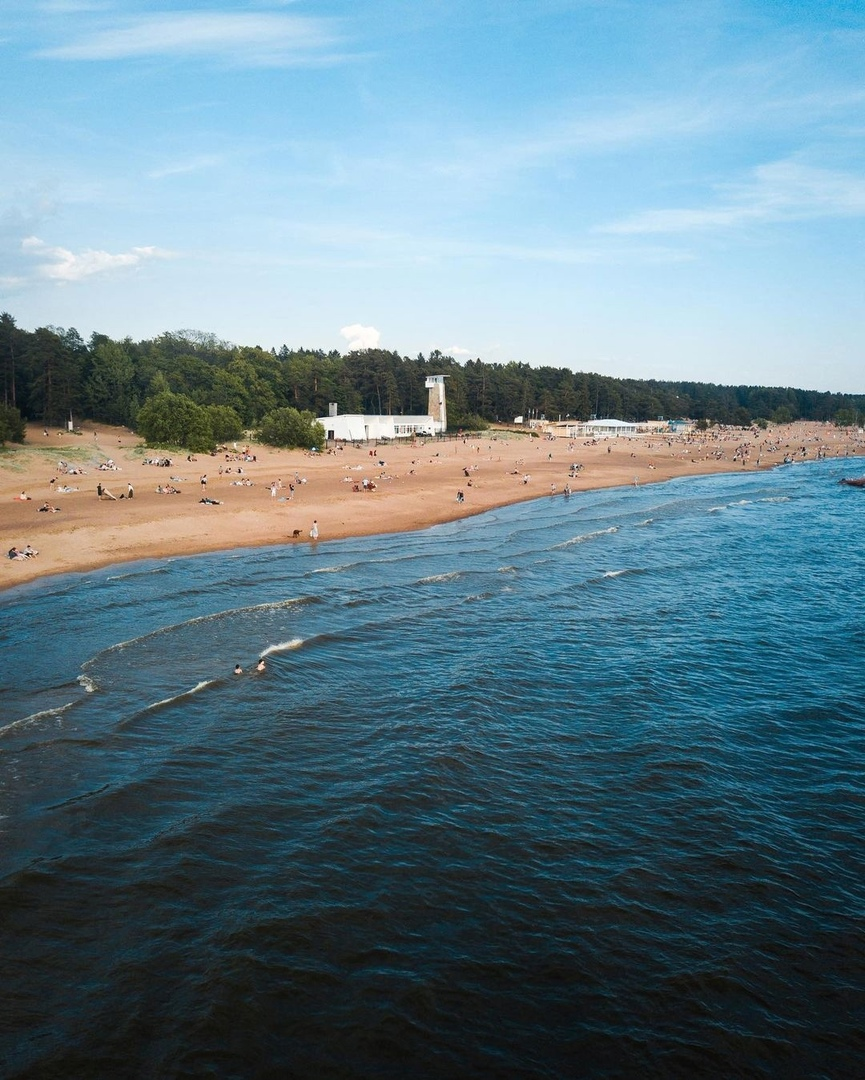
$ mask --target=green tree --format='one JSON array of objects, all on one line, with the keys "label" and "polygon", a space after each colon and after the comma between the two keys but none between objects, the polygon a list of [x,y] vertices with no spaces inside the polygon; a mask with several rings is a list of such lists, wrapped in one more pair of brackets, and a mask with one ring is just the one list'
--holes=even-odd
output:
[{"label": "green tree", "polygon": [[261,440],[271,446],[288,448],[305,447],[321,447],[325,440],[325,430],[310,411],[300,411],[291,407],[277,409],[269,413],[263,418],[260,434]]},{"label": "green tree", "polygon": [[18,408],[0,402],[0,445],[5,445],[6,441],[24,442],[26,433],[25,425]]},{"label": "green tree", "polygon": [[223,405],[207,405],[205,409],[210,422],[213,439],[218,442],[225,442],[240,439],[243,433],[243,426],[240,418],[235,410],[229,406]]},{"label": "green tree", "polygon": [[136,426],[139,434],[150,445],[163,448],[182,447],[195,452],[210,452],[215,442],[209,414],[206,407],[200,406],[184,395],[175,394],[169,391],[164,391],[144,403],[136,418]]},{"label": "green tree", "polygon": [[81,381],[80,377],[86,348],[75,330],[59,331],[48,326],[36,330],[29,338],[24,358],[31,375],[28,408],[29,416],[37,417],[45,424],[65,424],[66,420],[78,410],[81,403],[78,391]]},{"label": "green tree", "polygon": [[113,424],[127,424],[131,417],[130,391],[133,383],[134,367],[131,358],[123,345],[106,338],[101,340],[90,350],[89,369],[84,388],[84,404],[90,416],[94,419]]},{"label": "green tree", "polygon": [[0,317],[0,363],[3,373],[3,402],[6,406],[17,407],[16,361],[24,334],[16,328],[15,318],[4,312]]}]

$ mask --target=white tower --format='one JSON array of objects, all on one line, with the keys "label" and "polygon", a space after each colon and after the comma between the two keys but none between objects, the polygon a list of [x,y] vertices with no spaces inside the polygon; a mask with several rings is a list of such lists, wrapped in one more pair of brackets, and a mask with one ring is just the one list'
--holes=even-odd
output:
[{"label": "white tower", "polygon": [[426,377],[425,386],[429,390],[428,401],[428,414],[441,425],[441,433],[445,432],[447,428],[446,400],[444,379],[449,376],[441,375],[435,375]]}]

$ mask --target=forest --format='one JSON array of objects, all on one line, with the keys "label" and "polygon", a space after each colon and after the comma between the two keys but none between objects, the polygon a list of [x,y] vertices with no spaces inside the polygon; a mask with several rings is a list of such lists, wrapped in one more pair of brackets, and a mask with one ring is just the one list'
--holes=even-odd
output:
[{"label": "forest", "polygon": [[[412,358],[378,348],[346,353],[282,346],[279,350],[233,344],[201,331],[166,332],[147,341],[117,340],[95,332],[86,342],[76,330],[47,326],[26,332],[9,313],[0,314],[0,364],[3,392],[0,407],[0,442],[22,439],[25,421],[65,426],[70,418],[127,426],[147,437],[156,421],[160,441],[204,449],[208,441],[227,439],[242,431],[269,429],[273,439],[309,437],[309,429],[285,435],[300,413],[306,424],[327,413],[329,402],[336,402],[341,413],[425,414],[427,406],[426,376],[446,374],[449,428],[469,430],[516,419],[613,418],[632,421],[683,418],[742,427],[761,420],[781,423],[793,420],[831,421],[844,426],[860,422],[865,414],[865,395],[836,394],[789,388],[627,379],[520,362],[486,363],[479,359],[460,362],[437,351]],[[186,417],[172,426],[174,413]]]}]

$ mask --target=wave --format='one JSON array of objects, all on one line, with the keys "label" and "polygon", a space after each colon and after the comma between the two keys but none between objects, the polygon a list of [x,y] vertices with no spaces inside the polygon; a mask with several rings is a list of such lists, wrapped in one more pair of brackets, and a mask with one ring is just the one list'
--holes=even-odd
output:
[{"label": "wave", "polygon": [[552,550],[560,550],[574,545],[583,543],[600,537],[604,535],[615,533],[619,531],[619,526],[611,526],[605,529],[596,530],[585,534],[581,534],[559,544],[553,546]]},{"label": "wave", "polygon": [[156,702],[146,707],[142,712],[151,712],[179,701],[189,698],[198,693],[207,687],[216,685],[224,681],[220,679],[207,679],[199,682],[191,688]]},{"label": "wave", "polygon": [[95,680],[83,673],[77,677],[77,681],[86,693],[92,693],[97,691],[99,687]]},{"label": "wave", "polygon": [[260,655],[262,658],[272,654],[294,650],[302,647],[306,643],[304,638],[295,638],[287,641],[271,645],[264,649]]},{"label": "wave", "polygon": [[417,584],[421,585],[438,583],[457,580],[463,576],[463,571],[450,571],[425,577],[418,579]]},{"label": "wave", "polygon": [[[194,617],[182,622],[160,627],[141,635],[113,644],[98,654],[103,656],[112,652],[122,650],[156,637],[172,633],[184,628],[257,612],[321,603],[321,598],[314,596],[292,598],[243,607],[227,609],[222,611]],[[87,663],[92,664],[96,658]]]},{"label": "wave", "polygon": [[317,568],[311,571],[312,574],[322,574],[346,572],[357,568],[358,563],[348,563],[339,565]]},{"label": "wave", "polygon": [[138,577],[156,574],[163,574],[169,571],[169,565],[163,565],[151,569],[132,571],[126,573],[108,576],[105,581],[120,581]]},{"label": "wave", "polygon": [[71,701],[63,705],[39,711],[24,717],[18,720],[12,721],[0,728],[0,736],[16,728],[22,727],[32,723],[36,723],[59,716],[78,703],[77,701]]},{"label": "wave", "polygon": [[735,500],[728,503],[709,507],[707,510],[708,513],[715,513],[736,507],[746,506],[752,504],[754,500],[748,499],[742,499],[738,500]]},{"label": "wave", "polygon": [[637,527],[643,527],[648,526],[654,523],[654,518],[648,518],[639,522],[635,523]]},{"label": "wave", "polygon": [[509,573],[510,574],[514,574],[518,572],[518,566],[509,565],[507,566],[503,566],[498,568],[497,572],[501,574]]},{"label": "wave", "polygon": [[111,788],[113,784],[105,783],[99,787],[76,795],[54,804],[50,804],[46,806],[46,810],[55,810],[67,807],[86,800],[93,798],[102,794]]}]

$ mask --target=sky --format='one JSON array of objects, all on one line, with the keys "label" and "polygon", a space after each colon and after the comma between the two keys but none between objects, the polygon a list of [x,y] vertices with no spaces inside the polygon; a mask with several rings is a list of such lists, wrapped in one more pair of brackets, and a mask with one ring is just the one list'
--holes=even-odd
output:
[{"label": "sky", "polygon": [[852,0],[255,0],[2,0],[0,23],[0,304],[26,330],[49,325],[137,340],[191,328],[240,345],[340,350],[378,346],[411,357],[437,349],[460,360],[517,361],[616,376],[865,393],[865,2]]}]

